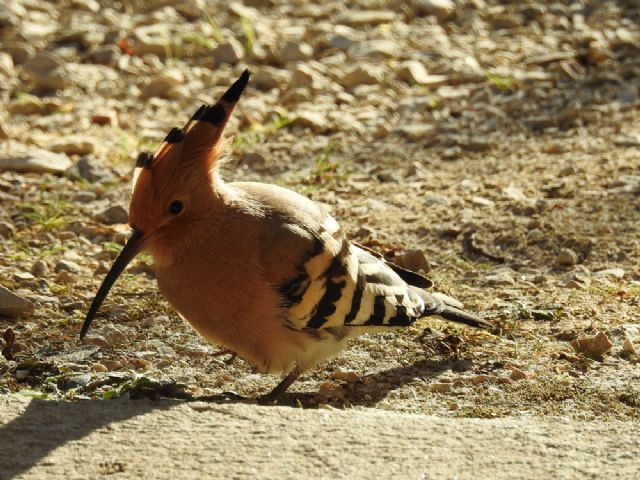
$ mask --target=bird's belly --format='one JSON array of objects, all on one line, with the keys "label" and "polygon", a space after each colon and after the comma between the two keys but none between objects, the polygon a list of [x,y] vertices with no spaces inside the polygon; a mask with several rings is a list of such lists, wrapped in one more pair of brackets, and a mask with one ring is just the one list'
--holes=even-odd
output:
[{"label": "bird's belly", "polygon": [[210,342],[235,352],[258,370],[271,373],[288,371],[300,360],[310,355],[309,347],[314,345],[314,339],[305,333],[288,328],[285,321],[281,318],[276,293],[269,288],[255,286],[251,289],[247,289],[244,283],[235,285],[216,283],[219,279],[206,279],[194,276],[184,276],[159,269],[156,273],[159,288],[164,297],[193,328],[203,337]]}]

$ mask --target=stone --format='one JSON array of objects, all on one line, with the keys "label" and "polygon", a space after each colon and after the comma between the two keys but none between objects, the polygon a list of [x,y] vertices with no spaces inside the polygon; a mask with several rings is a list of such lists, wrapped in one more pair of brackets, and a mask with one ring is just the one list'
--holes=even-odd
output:
[{"label": "stone", "polygon": [[91,117],[91,124],[116,127],[119,125],[117,112],[114,110],[97,110]]},{"label": "stone", "polygon": [[430,80],[430,76],[422,63],[414,60],[411,60],[400,63],[396,69],[396,73],[399,79],[411,84],[420,84],[428,82]]},{"label": "stone", "polygon": [[13,77],[15,73],[13,60],[10,54],[4,52],[0,52],[0,75],[3,75],[7,77]]},{"label": "stone", "polygon": [[608,268],[610,269],[605,269],[594,272],[593,275],[596,278],[611,278],[620,279],[624,278],[625,274],[625,270],[621,268]]},{"label": "stone", "polygon": [[604,40],[597,40],[589,43],[587,50],[587,55],[589,59],[595,64],[599,64],[604,62],[612,58],[615,58],[615,54],[611,50],[608,42]]},{"label": "stone", "polygon": [[563,142],[557,141],[552,141],[544,144],[541,149],[542,152],[552,154],[561,154],[569,151],[569,147]]},{"label": "stone", "polygon": [[141,92],[141,98],[146,99],[156,97],[171,99],[179,96],[177,93],[177,89],[184,81],[184,75],[179,70],[169,69],[151,79],[143,88]]},{"label": "stone", "polygon": [[121,55],[120,49],[113,45],[108,45],[110,46],[105,46],[95,51],[92,56],[94,62],[97,64],[112,66],[116,66]]},{"label": "stone", "polygon": [[7,239],[13,236],[14,235],[16,230],[13,224],[9,222],[5,221],[0,221],[0,237]]},{"label": "stone", "polygon": [[483,197],[477,196],[473,196],[475,197],[472,197],[471,201],[474,206],[486,208],[491,208],[495,207],[495,202],[489,199]]},{"label": "stone", "polygon": [[244,49],[241,43],[232,37],[219,44],[211,53],[215,63],[215,65],[226,64],[234,65],[240,62],[244,55]]},{"label": "stone", "polygon": [[309,60],[313,55],[313,48],[309,45],[303,42],[287,41],[283,46],[279,54],[279,59],[281,63],[285,64],[289,62],[295,62]]},{"label": "stone", "polygon": [[83,270],[80,265],[73,261],[64,259],[60,259],[56,264],[53,271],[57,273],[64,272],[78,273]]},{"label": "stone", "polygon": [[35,50],[33,46],[26,43],[11,43],[7,42],[0,46],[0,50],[9,54],[12,58],[14,65],[20,65],[27,61],[31,57],[35,54]]},{"label": "stone", "polygon": [[261,154],[254,152],[244,152],[241,157],[240,160],[242,164],[247,166],[250,169],[258,168],[262,168],[266,165],[266,160]]},{"label": "stone", "polygon": [[71,171],[72,171],[90,182],[106,182],[114,180],[114,175],[92,156],[84,156],[72,167]]},{"label": "stone", "polygon": [[99,213],[94,216],[94,219],[99,222],[109,225],[116,224],[123,224],[128,222],[128,211],[121,206],[117,205],[116,206],[112,206]]},{"label": "stone", "polygon": [[453,386],[452,383],[451,383],[437,382],[439,383],[434,383],[429,385],[429,391],[435,393],[447,393],[451,391]]},{"label": "stone", "polygon": [[32,57],[24,63],[23,68],[24,72],[28,74],[33,81],[37,88],[48,90],[56,90],[66,88],[70,83],[70,78],[68,73],[65,68],[66,64],[61,58],[53,54],[46,52],[40,52]]},{"label": "stone", "polygon": [[295,113],[295,120],[293,121],[293,125],[301,126],[310,128],[314,133],[321,133],[327,130],[328,126],[328,123],[325,115],[321,113],[307,110],[301,110]]},{"label": "stone", "polygon": [[452,16],[455,12],[455,3],[451,0],[411,0],[410,4],[418,15],[422,15],[426,16],[433,15],[440,21],[446,20]]},{"label": "stone", "polygon": [[3,114],[0,111],[0,139],[7,139],[11,137],[12,137],[12,131],[8,126]]},{"label": "stone", "polygon": [[106,325],[103,329],[102,334],[107,341],[108,341],[110,345],[121,345],[127,343],[128,339],[125,333],[120,329],[112,325]]},{"label": "stone", "polygon": [[578,353],[581,353],[590,358],[599,359],[604,354],[611,350],[613,344],[604,332],[600,331],[593,336],[581,337],[574,339],[571,343],[572,348]]},{"label": "stone", "polygon": [[103,373],[108,372],[108,371],[107,367],[103,364],[99,363],[93,363],[90,367],[90,371],[97,373]]},{"label": "stone", "polygon": [[416,272],[422,271],[427,272],[430,270],[430,265],[423,251],[418,249],[410,249],[399,252],[395,255],[392,262],[403,268]]},{"label": "stone", "polygon": [[590,286],[591,282],[591,278],[589,273],[581,271],[576,271],[570,273],[567,277],[563,286],[567,288],[580,289],[584,289]]},{"label": "stone", "polygon": [[353,371],[347,371],[339,369],[332,373],[332,378],[336,380],[343,381],[350,384],[358,383],[362,381],[361,377],[357,373]]},{"label": "stone", "polygon": [[17,27],[20,23],[20,18],[16,12],[15,7],[13,8],[10,7],[11,3],[7,5],[4,4],[0,5],[0,29],[8,28],[13,28]]},{"label": "stone", "polygon": [[95,143],[98,143],[95,139],[88,137],[77,135],[67,136],[59,139],[49,146],[49,150],[58,153],[64,153],[68,155],[85,155],[93,152]]},{"label": "stone", "polygon": [[50,273],[48,264],[42,259],[37,259],[33,264],[31,268],[31,274],[35,276],[40,278],[49,276]]},{"label": "stone", "polygon": [[336,16],[335,23],[354,26],[377,25],[392,22],[397,19],[397,15],[394,11],[388,10],[348,10]]},{"label": "stone", "polygon": [[26,148],[19,152],[11,153],[0,156],[0,170],[10,170],[25,173],[63,173],[73,164],[66,154],[62,153],[56,153],[46,150],[35,148]]},{"label": "stone", "polygon": [[280,98],[281,104],[290,104],[307,103],[312,101],[312,97],[311,93],[308,88],[294,88],[286,91]]},{"label": "stone", "polygon": [[425,124],[422,123],[418,124],[413,124],[405,125],[394,130],[393,132],[401,135],[409,140],[416,142],[425,140],[431,137],[435,130],[434,125],[430,124]]},{"label": "stone", "polygon": [[288,87],[290,90],[300,88],[314,88],[319,86],[320,82],[320,76],[317,72],[307,65],[304,64],[296,66],[291,75]]},{"label": "stone", "polygon": [[11,318],[24,318],[29,317],[33,314],[35,307],[33,303],[28,299],[14,293],[10,290],[1,285],[0,286],[0,315]]},{"label": "stone", "polygon": [[335,33],[328,38],[328,41],[330,48],[341,50],[346,50],[355,44],[359,41],[357,34],[353,30],[348,27],[337,25],[335,31]]},{"label": "stone", "polygon": [[378,66],[372,66],[358,65],[349,69],[342,78],[342,85],[348,88],[353,88],[359,85],[374,85],[382,82],[384,75],[384,70]]},{"label": "stone", "polygon": [[7,111],[13,115],[32,115],[36,114],[43,115],[47,115],[60,110],[61,102],[56,99],[41,99],[32,95],[26,95],[10,102],[6,105]]},{"label": "stone", "polygon": [[562,248],[555,259],[555,264],[559,266],[572,266],[577,264],[578,260],[578,255],[572,250],[568,248]]},{"label": "stone", "polygon": [[31,283],[31,281],[35,279],[34,275],[29,272],[25,272],[19,271],[21,272],[15,272],[13,275],[13,280],[21,284],[27,284]]},{"label": "stone", "polygon": [[400,56],[402,52],[398,43],[390,40],[371,40],[367,41],[356,43],[348,49],[348,56],[355,60],[367,59],[372,60],[380,60],[394,58]]},{"label": "stone", "polygon": [[95,334],[88,334],[83,340],[86,344],[93,345],[103,348],[108,348],[110,345],[108,341],[103,336]]},{"label": "stone", "polygon": [[485,276],[485,281],[487,285],[494,286],[512,286],[516,283],[514,278],[509,272],[502,271],[497,273]]},{"label": "stone", "polygon": [[171,41],[172,35],[167,24],[154,24],[141,27],[135,29],[132,36],[135,43],[134,50],[136,55],[154,54],[161,58],[164,58],[176,51],[178,46]]},{"label": "stone", "polygon": [[60,284],[63,285],[71,285],[75,283],[76,283],[76,278],[72,273],[65,270],[61,271],[56,277],[55,282]]},{"label": "stone", "polygon": [[623,351],[628,354],[632,355],[637,353],[637,350],[632,340],[628,337],[624,339],[623,344]]},{"label": "stone", "polygon": [[441,156],[442,159],[448,161],[453,161],[459,159],[462,155],[463,151],[460,147],[456,146],[455,146],[444,149]]},{"label": "stone", "polygon": [[256,87],[261,90],[270,90],[288,84],[291,76],[288,71],[270,67],[262,67],[256,71],[251,80]]},{"label": "stone", "polygon": [[477,136],[473,136],[469,137],[458,137],[458,145],[462,148],[467,151],[476,152],[482,152],[487,150],[492,147],[492,142],[488,139],[483,137]]}]

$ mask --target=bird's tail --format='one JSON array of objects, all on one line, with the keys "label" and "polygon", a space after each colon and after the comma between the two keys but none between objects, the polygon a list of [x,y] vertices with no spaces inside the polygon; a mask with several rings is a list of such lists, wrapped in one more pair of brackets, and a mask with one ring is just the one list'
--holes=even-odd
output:
[{"label": "bird's tail", "polygon": [[492,329],[494,326],[490,323],[473,314],[453,306],[445,305],[442,311],[439,315],[448,320],[469,325],[477,328]]},{"label": "bird's tail", "polygon": [[417,289],[419,293],[427,303],[435,306],[428,315],[437,315],[447,320],[472,326],[478,328],[486,329],[490,330],[494,328],[494,325],[472,313],[465,311],[461,302],[447,295],[437,292],[428,292],[421,289]]}]

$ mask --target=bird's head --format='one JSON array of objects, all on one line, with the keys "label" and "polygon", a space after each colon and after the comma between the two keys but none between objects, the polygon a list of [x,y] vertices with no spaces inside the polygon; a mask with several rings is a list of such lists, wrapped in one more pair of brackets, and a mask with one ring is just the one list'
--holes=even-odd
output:
[{"label": "bird's head", "polygon": [[131,236],[106,276],[89,310],[80,334],[83,338],[112,285],[135,256],[144,249],[148,250],[158,265],[167,265],[173,262],[182,249],[187,248],[211,220],[222,183],[216,178],[216,162],[224,150],[223,130],[240,96],[247,85],[250,74],[246,69],[238,80],[231,86],[215,105],[202,105],[183,128],[173,128],[155,152],[141,152],[138,157],[133,179],[133,191],[129,213],[129,223],[132,229]]}]

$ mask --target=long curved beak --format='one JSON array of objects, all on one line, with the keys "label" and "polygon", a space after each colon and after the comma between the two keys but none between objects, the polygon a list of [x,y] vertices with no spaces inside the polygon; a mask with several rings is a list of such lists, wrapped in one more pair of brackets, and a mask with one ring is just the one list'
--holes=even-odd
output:
[{"label": "long curved beak", "polygon": [[80,340],[84,338],[99,308],[103,302],[114,283],[126,267],[142,249],[146,239],[144,235],[141,231],[134,229],[131,236],[113,264],[102,283],[91,305],[87,314],[80,333]]}]

